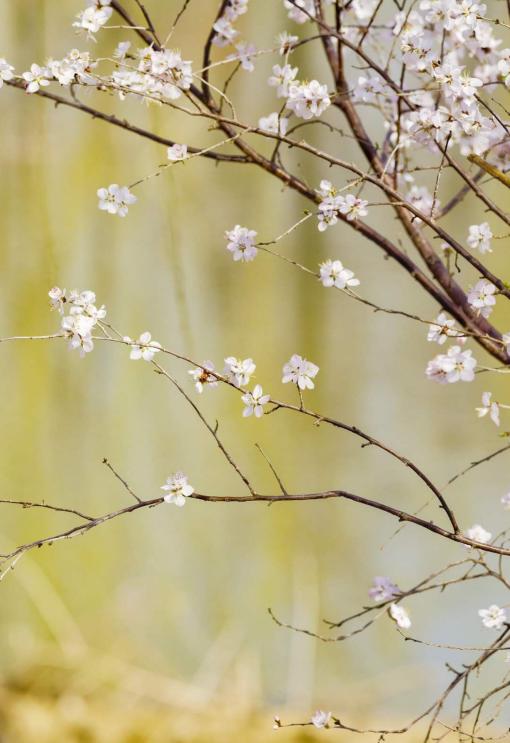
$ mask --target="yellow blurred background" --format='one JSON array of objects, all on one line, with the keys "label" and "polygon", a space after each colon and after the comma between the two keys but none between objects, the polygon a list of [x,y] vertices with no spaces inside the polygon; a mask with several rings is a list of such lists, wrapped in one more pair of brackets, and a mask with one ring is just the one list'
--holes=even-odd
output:
[{"label": "yellow blurred background", "polygon": [[[344,502],[274,505],[187,504],[183,510],[167,506],[114,521],[82,537],[28,554],[0,586],[0,737],[2,743],[66,741],[266,741],[271,735],[272,715],[305,721],[317,706],[331,710],[352,725],[398,725],[426,707],[449,678],[443,662],[462,663],[467,656],[404,643],[388,618],[345,644],[324,644],[275,626],[266,611],[269,606],[281,620],[323,632],[322,618],[338,619],[364,605],[373,575],[388,575],[405,588],[449,560],[461,559],[464,550],[408,528],[389,542],[396,525],[388,518]],[[1,250],[0,336],[51,333],[58,329],[58,315],[49,313],[47,291],[53,285],[94,290],[116,328],[133,337],[148,329],[162,344],[199,361],[211,358],[220,369],[226,356],[254,357],[258,382],[275,396],[294,402],[293,391],[281,385],[281,365],[296,352],[320,365],[316,391],[306,395],[310,407],[366,429],[417,462],[440,486],[459,469],[500,445],[492,426],[474,414],[487,380],[444,387],[426,382],[423,368],[436,349],[426,342],[426,327],[366,309],[272,256],[260,254],[254,264],[235,265],[225,248],[224,231],[237,223],[258,230],[259,239],[270,240],[296,222],[309,204],[255,168],[193,160],[143,184],[126,220],[98,211],[96,189],[113,182],[128,185],[165,162],[166,148],[5,86],[0,93]],[[101,343],[83,361],[59,342],[5,344],[0,347],[2,430],[0,485],[3,498],[52,502],[99,514],[127,504],[127,495],[101,462],[107,456],[142,498],[156,497],[168,474],[182,468],[199,492],[241,494],[241,485],[185,402],[146,364],[129,362],[127,349]],[[429,496],[418,480],[401,465],[349,436],[280,411],[260,421],[241,418],[242,404],[231,390],[217,389],[196,399],[260,492],[275,492],[275,484],[255,442],[270,456],[290,492],[338,487],[415,511]],[[378,303],[434,318],[439,309],[395,266],[344,224],[319,234],[312,219],[279,244],[280,252],[314,269],[325,258],[339,258],[360,277],[362,294]],[[128,31],[102,30],[97,46],[73,35],[71,24],[81,2],[0,0],[0,53],[21,71],[77,47],[108,55],[116,42],[130,38]],[[483,642],[476,610],[501,597],[476,584],[430,600],[419,598],[409,604],[416,636],[433,641]],[[503,457],[450,488],[464,528],[477,521],[493,532],[510,524],[508,513],[502,517],[498,498],[509,489],[508,461]],[[205,146],[215,138],[203,124],[162,108],[80,92],[82,99],[188,145]],[[75,524],[73,517],[1,506],[0,551]],[[261,56],[252,76],[242,71],[231,90],[244,120],[254,122],[279,106],[266,81],[277,56]],[[239,22],[243,37],[266,49],[283,28],[302,34],[276,0],[253,0],[251,12]],[[172,42],[196,67],[217,3],[204,0],[191,4]],[[323,176],[341,185],[345,176],[290,153],[285,161],[315,187]],[[463,240],[469,224],[486,219],[477,202],[468,200],[446,223]],[[308,46],[294,57],[307,76],[330,82],[318,47]],[[308,135],[350,160],[359,157],[350,143],[321,129]],[[180,4],[146,1],[159,27],[167,30]],[[397,227],[387,208],[374,207],[368,220],[389,235]],[[490,258],[491,269],[510,279],[503,240]],[[314,740],[313,731],[300,729],[275,733],[282,740]],[[164,361],[194,395],[183,363]],[[510,318],[499,306],[494,315],[504,331],[510,328]],[[504,378],[489,387],[504,398]],[[451,193],[456,181],[445,174],[442,186]]]}]

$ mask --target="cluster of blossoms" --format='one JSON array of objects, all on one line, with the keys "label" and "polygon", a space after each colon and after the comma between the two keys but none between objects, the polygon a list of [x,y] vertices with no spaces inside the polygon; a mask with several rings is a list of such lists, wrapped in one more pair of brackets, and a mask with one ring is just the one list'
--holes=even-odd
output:
[{"label": "cluster of blossoms", "polygon": [[98,32],[109,20],[113,12],[111,5],[111,0],[89,0],[89,6],[79,13],[76,20],[72,25],[80,32],[86,32],[87,36],[93,39],[93,34]]},{"label": "cluster of blossoms", "polygon": [[69,291],[54,286],[48,293],[52,309],[56,309],[62,317],[61,328],[65,335],[69,340],[69,348],[79,350],[81,358],[87,353],[92,351],[94,346],[92,336],[93,328],[106,317],[106,310],[104,306],[96,307],[96,296],[94,292],[88,290],[84,291],[73,290]]},{"label": "cluster of blossoms", "polygon": [[119,93],[120,97],[124,98],[127,93],[141,95],[147,100],[164,101],[164,100],[173,101],[179,98],[183,92],[190,89],[193,77],[191,61],[183,60],[180,52],[176,50],[164,49],[157,51],[151,47],[147,47],[137,50],[138,63],[136,70],[124,65],[112,73],[112,83]]},{"label": "cluster of blossoms", "polygon": [[99,201],[99,209],[106,211],[110,214],[116,214],[121,217],[125,217],[128,213],[129,207],[137,201],[137,197],[125,186],[120,186],[117,184],[112,184],[106,188],[103,187],[97,190],[97,194]]},{"label": "cluster of blossoms", "polygon": [[[226,357],[222,376],[216,373],[214,363],[209,360],[188,372],[194,382],[196,391],[201,394],[205,387],[216,388],[221,378],[236,387],[242,388],[248,386],[256,369],[256,365],[251,358],[242,360],[235,357]],[[282,383],[295,383],[300,390],[315,388],[313,380],[319,371],[319,367],[298,354],[294,354],[283,367],[282,374]],[[241,399],[245,407],[243,411],[243,417],[249,417],[253,415],[258,418],[264,414],[264,407],[271,399],[270,395],[264,392],[261,385],[257,384],[252,391],[244,392]]]},{"label": "cluster of blossoms", "polygon": [[[82,52],[73,48],[64,58],[56,60],[50,58],[44,66],[33,63],[28,71],[22,72],[22,78],[25,83],[26,92],[31,94],[36,93],[42,88],[49,86],[51,82],[57,82],[63,86],[68,86],[74,83],[91,86],[97,85],[97,79],[92,73],[97,64],[91,58],[89,52]],[[11,77],[4,77],[4,79],[12,79],[12,66],[8,65],[6,71]]]},{"label": "cluster of blossoms", "polygon": [[[432,91],[421,91],[414,101],[416,108],[406,116],[406,128],[410,140],[433,148],[435,142],[444,144],[447,139],[458,145],[462,154],[482,154],[501,141],[504,128],[492,117],[487,117],[479,104],[478,94],[482,86],[494,85],[505,78],[508,50],[497,50],[501,42],[494,37],[491,24],[484,19],[486,5],[469,0],[423,0],[409,13],[400,13],[395,20],[393,33],[399,36],[402,60],[425,87],[435,88],[439,96]],[[475,64],[472,75],[466,64],[468,57]]]},{"label": "cluster of blossoms", "polygon": [[316,191],[320,198],[318,210],[318,227],[319,231],[324,231],[329,227],[336,224],[340,215],[351,221],[359,217],[366,216],[368,213],[367,208],[368,202],[351,194],[344,196],[338,193],[334,186],[327,180],[321,180],[319,189]]},{"label": "cluster of blossoms", "polygon": [[239,17],[247,12],[249,0],[228,0],[221,16],[217,19],[213,25],[214,35],[211,42],[216,46],[221,47],[234,46],[235,52],[228,56],[228,60],[239,61],[243,69],[250,72],[254,71],[254,66],[252,58],[256,52],[256,48],[253,44],[242,41],[237,41],[239,36],[239,32],[233,25]]},{"label": "cluster of blossoms", "polygon": [[[502,159],[501,166],[509,163],[510,149],[501,144],[506,138],[504,124],[480,105],[478,95],[483,86],[489,90],[502,82],[510,88],[510,49],[501,47],[501,41],[494,37],[492,24],[484,18],[486,5],[469,0],[422,0],[409,9],[401,10],[387,23],[373,24],[365,44],[371,44],[371,54],[383,67],[387,63],[380,50],[391,47],[393,51],[391,62],[395,67],[395,76],[402,63],[414,80],[413,90],[406,97],[409,109],[401,117],[399,95],[376,70],[360,75],[352,87],[354,100],[359,103],[378,104],[395,146],[410,148],[417,145],[437,151],[437,145],[457,145],[463,155],[488,153],[493,160]],[[377,9],[377,0],[353,0],[344,8],[340,33],[349,42],[356,45],[366,36],[363,26]],[[284,0],[284,6],[293,22],[303,24],[314,20],[316,16],[315,0]],[[270,84],[279,86],[278,96],[288,97],[290,86],[298,87],[294,81],[297,70],[286,65],[286,69],[276,67]],[[319,83],[314,86],[317,96]]]},{"label": "cluster of blossoms", "polygon": [[426,370],[426,375],[430,379],[440,383],[455,383],[459,381],[468,382],[473,381],[477,363],[476,359],[472,356],[472,350],[467,350],[463,351],[460,345],[454,345],[448,349],[447,354],[440,354],[433,358],[428,364]]},{"label": "cluster of blossoms", "polygon": [[331,102],[327,86],[314,79],[310,81],[300,81],[296,79],[298,68],[287,64],[273,66],[272,73],[268,80],[269,85],[276,88],[277,96],[286,99],[286,108],[300,118],[307,120],[320,117],[329,107]]}]

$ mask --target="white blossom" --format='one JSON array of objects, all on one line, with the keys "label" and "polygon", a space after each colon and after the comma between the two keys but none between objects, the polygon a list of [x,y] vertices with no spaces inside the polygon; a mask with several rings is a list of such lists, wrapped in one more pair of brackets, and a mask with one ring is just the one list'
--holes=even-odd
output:
[{"label": "white blossom", "polygon": [[441,345],[445,343],[448,337],[457,337],[459,343],[466,340],[458,331],[454,330],[455,326],[455,322],[453,319],[449,319],[446,314],[442,312],[437,317],[433,323],[429,325],[429,328],[427,336],[427,341],[431,342],[435,342]]},{"label": "white blossom", "polygon": [[305,120],[321,116],[331,104],[326,84],[322,85],[316,79],[306,83],[293,83],[289,85],[287,100],[287,108],[294,112],[296,116]]},{"label": "white blossom", "polygon": [[351,221],[356,218],[366,216],[368,213],[367,209],[368,201],[357,197],[352,194],[348,194],[344,197],[339,197],[339,211],[346,216],[347,220]]},{"label": "white blossom", "polygon": [[270,394],[264,394],[261,386],[258,383],[254,388],[252,392],[245,393],[241,398],[245,406],[243,413],[243,417],[247,417],[254,415],[258,418],[264,414],[263,406],[269,402],[270,398]]},{"label": "white blossom", "polygon": [[190,375],[195,382],[195,388],[200,395],[206,386],[213,388],[218,387],[218,381],[215,375],[208,373],[215,370],[213,362],[208,360],[203,362],[202,366],[188,371]]},{"label": "white blossom", "polygon": [[477,310],[485,317],[489,316],[496,302],[495,292],[497,291],[496,286],[486,279],[481,279],[469,290],[467,297],[467,301],[473,308]]},{"label": "white blossom", "polygon": [[83,314],[67,315],[62,318],[61,327],[69,339],[69,345],[70,349],[79,349],[80,355],[83,358],[85,354],[91,352],[94,346],[91,335],[95,322],[93,318]]},{"label": "white blossom", "polygon": [[0,57],[0,88],[2,88],[4,81],[8,81],[14,78],[14,67],[8,63],[5,59]]},{"label": "white blossom", "polygon": [[187,145],[175,143],[175,144],[167,148],[167,154],[168,160],[175,162],[177,161],[181,161],[187,158]]},{"label": "white blossom", "polygon": [[391,617],[401,629],[409,629],[412,625],[412,623],[408,613],[400,604],[392,603],[389,608],[389,612]]},{"label": "white blossom", "polygon": [[234,42],[239,33],[233,26],[230,20],[223,16],[216,21],[213,25],[213,29],[216,32],[212,43],[219,47],[225,47]]},{"label": "white blossom", "polygon": [[474,250],[478,250],[483,254],[488,252],[492,252],[492,250],[490,242],[493,237],[493,234],[488,223],[486,222],[477,225],[473,225],[469,226],[469,234],[467,240],[468,245]]},{"label": "white blossom", "polygon": [[241,360],[232,356],[224,359],[225,363],[223,374],[227,379],[231,383],[238,387],[242,387],[248,385],[252,376],[256,370],[256,366],[252,358]]},{"label": "white blossom", "polygon": [[186,502],[186,498],[190,496],[194,493],[194,489],[188,482],[188,477],[181,472],[177,472],[167,478],[166,484],[160,487],[167,493],[163,496],[163,500],[168,503],[172,503],[180,507],[184,506]]},{"label": "white blossom", "polygon": [[111,17],[113,10],[110,6],[110,0],[100,0],[97,2],[93,2],[84,10],[78,14],[77,19],[72,25],[79,31],[86,31],[89,37],[94,38],[93,34],[99,31],[101,27],[105,25]]},{"label": "white blossom", "polygon": [[321,282],[324,287],[335,287],[341,289],[348,287],[358,286],[360,282],[354,275],[352,271],[343,267],[343,264],[338,260],[333,261],[329,259],[320,265],[320,278]]},{"label": "white blossom", "polygon": [[258,122],[258,127],[263,131],[274,134],[278,134],[284,137],[287,131],[289,121],[287,117],[282,117],[276,112],[272,112],[266,117],[261,117]]},{"label": "white blossom", "polygon": [[66,293],[66,289],[62,289],[56,286],[47,293],[50,298],[51,309],[58,309],[60,314],[64,314],[64,307],[67,300]]},{"label": "white blossom", "polygon": [[467,529],[465,533],[466,537],[471,540],[482,544],[486,544],[490,542],[492,538],[492,534],[486,530],[479,524],[474,524],[471,528]]},{"label": "white blossom", "polygon": [[488,414],[491,419],[496,426],[500,426],[500,411],[499,404],[491,399],[493,395],[489,392],[485,391],[482,395],[482,406],[477,408],[478,417],[483,417]]},{"label": "white blossom", "polygon": [[472,355],[471,350],[462,351],[460,346],[456,345],[447,350],[447,354],[442,354],[437,356],[428,363],[426,370],[426,374],[428,378],[441,383],[455,383],[459,381],[469,382],[474,380],[474,371],[477,365],[477,361]]},{"label": "white blossom", "polygon": [[235,21],[241,15],[247,12],[248,8],[248,4],[249,0],[228,0],[228,3],[224,11],[224,17],[231,21]]},{"label": "white blossom", "polygon": [[48,86],[53,76],[50,70],[46,67],[42,67],[34,63],[33,63],[29,71],[23,72],[22,76],[26,82],[26,92],[31,94],[37,92],[42,87]]},{"label": "white blossom", "polygon": [[[89,290],[82,291],[74,290],[68,291],[55,286],[48,293],[52,309],[56,309],[62,317],[61,328],[65,335],[69,340],[69,348],[79,350],[81,357],[92,351],[94,346],[92,336],[92,332],[95,325],[106,317],[106,310],[104,306],[96,307],[96,294]],[[69,314],[64,316],[65,310],[69,310]]]},{"label": "white blossom", "polygon": [[129,51],[131,45],[131,41],[122,41],[124,42],[119,42],[114,52],[113,51],[113,56],[115,59],[124,60]]},{"label": "white blossom", "polygon": [[277,96],[287,98],[290,84],[294,82],[299,69],[288,64],[282,66],[278,65],[274,65],[272,69],[272,76],[269,77],[268,82],[269,85],[277,88]]},{"label": "white blossom", "polygon": [[297,354],[293,354],[289,361],[284,365],[282,383],[295,383],[301,390],[314,388],[314,384],[313,380],[319,371],[319,367],[306,359]]},{"label": "white blossom", "polygon": [[331,712],[321,710],[317,710],[313,715],[311,719],[312,724],[317,728],[320,729],[328,728],[331,718]]},{"label": "white blossom", "polygon": [[160,352],[161,344],[151,339],[151,333],[147,331],[140,335],[137,341],[134,341],[126,335],[123,340],[131,345],[130,359],[134,360],[138,360],[142,359],[146,361],[152,361],[156,353]]},{"label": "white blossom", "polygon": [[232,253],[234,261],[241,261],[248,262],[254,260],[258,252],[254,242],[257,235],[256,231],[237,225],[231,230],[226,231],[227,242],[227,249]]},{"label": "white blossom", "polygon": [[500,630],[507,621],[506,611],[493,603],[488,609],[480,609],[478,613],[482,620],[483,626],[488,629],[493,629]]},{"label": "white blossom", "polygon": [[401,593],[401,591],[396,584],[393,583],[388,577],[382,576],[375,576],[373,580],[373,585],[368,592],[370,598],[375,601],[378,602],[386,601],[395,597]]},{"label": "white blossom", "polygon": [[500,501],[503,506],[505,510],[510,510],[510,492],[509,492],[502,496],[501,497]]},{"label": "white blossom", "polygon": [[137,197],[125,186],[120,186],[117,184],[112,184],[106,188],[101,188],[97,190],[97,195],[99,199],[99,209],[107,211],[110,214],[118,214],[121,218],[127,215],[129,206],[133,204],[137,201]]},{"label": "white blossom", "polygon": [[254,71],[255,67],[252,58],[256,53],[256,48],[253,44],[246,42],[241,42],[235,45],[236,53],[229,55],[228,59],[231,60],[240,62],[243,69],[250,72]]},{"label": "white blossom", "polygon": [[299,41],[299,37],[295,35],[290,34],[286,31],[284,31],[277,36],[276,41],[279,47],[279,52],[281,56],[287,54],[293,50],[295,44]]}]

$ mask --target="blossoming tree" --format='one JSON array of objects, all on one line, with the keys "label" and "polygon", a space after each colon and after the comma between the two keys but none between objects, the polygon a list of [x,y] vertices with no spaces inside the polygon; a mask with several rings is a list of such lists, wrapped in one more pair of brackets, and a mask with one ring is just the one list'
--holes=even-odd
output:
[{"label": "blossoming tree", "polygon": [[[166,33],[155,27],[149,8],[137,0],[92,0],[71,24],[90,46],[89,51],[72,50],[62,59],[39,60],[20,73],[5,59],[0,59],[0,85],[45,99],[164,146],[165,164],[128,185],[111,184],[97,189],[98,208],[117,217],[128,218],[130,209],[143,209],[143,183],[198,156],[232,167],[253,164],[301,196],[307,211],[281,235],[262,242],[252,227],[225,225],[226,249],[236,263],[250,263],[261,250],[338,292],[373,309],[423,326],[425,343],[442,346],[423,371],[431,382],[446,385],[470,382],[482,371],[488,386],[478,407],[467,386],[466,398],[473,411],[498,427],[509,404],[495,400],[490,390],[490,375],[510,373],[510,334],[490,320],[495,304],[510,299],[510,284],[491,269],[491,254],[509,233],[510,216],[504,209],[510,183],[510,145],[507,92],[510,87],[510,49],[504,47],[510,4],[495,0],[489,6],[468,0],[283,0],[289,29],[270,29],[263,51],[240,37],[239,18],[249,30],[249,0],[221,0],[215,17],[209,20],[187,0],[177,10]],[[228,503],[263,503],[344,499],[459,546],[462,555],[436,572],[426,571],[417,584],[403,589],[387,576],[375,576],[368,606],[328,625],[330,634],[321,637],[306,629],[287,626],[322,640],[341,642],[385,618],[406,638],[416,641],[409,606],[416,594],[441,592],[457,584],[484,580],[510,590],[505,568],[510,552],[509,529],[494,534],[481,525],[462,526],[448,496],[420,466],[373,435],[313,408],[313,389],[320,381],[320,367],[297,353],[282,362],[282,395],[251,382],[257,366],[252,358],[227,357],[218,369],[211,360],[194,360],[153,339],[148,330],[134,340],[115,327],[91,290],[49,289],[50,306],[60,318],[53,335],[2,338],[8,341],[60,338],[83,357],[93,351],[95,343],[121,344],[130,360],[143,360],[175,387],[204,426],[239,479],[239,492],[218,495],[195,491],[193,473],[170,473],[159,495],[141,499],[107,460],[105,464],[128,491],[129,505],[96,518],[68,507],[13,500],[7,502],[74,514],[76,526],[20,545],[1,557],[3,579],[29,550],[84,534],[112,519],[166,503],[184,507],[188,499]],[[431,518],[395,507],[390,502],[343,490],[341,482],[329,491],[289,493],[270,460],[278,492],[259,494],[214,426],[203,416],[198,395],[222,385],[239,397],[241,415],[259,418],[282,410],[349,433],[398,461],[420,480],[437,512]],[[403,727],[364,729],[342,717],[342,710],[316,712],[302,722],[286,723],[275,717],[274,726],[307,725],[383,736],[422,732],[424,742],[458,733],[460,740],[502,739],[508,729],[510,624],[505,607],[492,603],[471,619],[487,628],[487,644],[478,648],[438,645],[446,649],[473,651],[474,659],[458,668],[449,667],[452,677],[446,688]],[[342,222],[397,264],[419,291],[428,293],[438,308],[436,318],[420,317],[399,306],[381,306],[359,291],[364,281],[334,256],[317,266],[306,266],[280,255],[274,246],[310,220],[315,220],[319,234]],[[203,141],[180,143],[128,122],[121,111],[127,97],[168,109],[170,129],[174,110],[203,121]],[[242,121],[228,90],[232,77],[251,73],[262,55],[275,62],[267,82],[274,94],[274,112],[261,111],[258,121]],[[190,61],[174,48],[183,14],[194,13],[204,36],[203,59]],[[311,134],[322,126],[339,138],[350,136],[363,158],[363,166],[350,162],[313,143]],[[328,178],[309,184],[286,163],[289,150],[309,155]],[[329,68],[327,79],[314,79],[314,69],[300,69],[294,63],[296,49],[312,44],[316,55],[323,54]],[[127,37],[106,57],[94,57],[95,36],[112,25],[124,29]],[[370,219],[373,208],[385,205],[396,217],[394,234],[382,234]],[[474,225],[461,208],[469,195],[483,204],[487,220]],[[190,387],[182,386],[163,362],[175,358],[188,367]],[[450,479],[450,483],[510,449],[508,445],[496,449]],[[497,668],[498,680],[482,688],[474,683],[490,663]],[[457,214],[463,228],[454,234],[443,225],[449,214]],[[106,113],[101,106],[105,96],[118,98],[116,114]],[[457,718],[443,714],[452,697],[457,700]],[[94,104],[82,102],[81,91],[92,92]],[[510,493],[501,496],[501,508],[510,509]]]}]

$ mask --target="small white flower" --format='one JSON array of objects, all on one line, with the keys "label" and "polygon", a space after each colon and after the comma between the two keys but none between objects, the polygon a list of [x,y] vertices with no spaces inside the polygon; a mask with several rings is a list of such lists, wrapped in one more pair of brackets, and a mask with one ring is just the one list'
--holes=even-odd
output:
[{"label": "small white flower", "polygon": [[188,478],[182,472],[178,472],[167,478],[166,484],[160,487],[162,490],[167,491],[167,494],[163,496],[164,501],[168,503],[172,503],[180,507],[185,506],[186,498],[194,494],[194,489],[188,482]]},{"label": "small white flower", "polygon": [[317,80],[313,80],[307,83],[293,83],[288,86],[287,107],[297,116],[305,120],[309,120],[322,115],[330,105],[331,101],[328,92],[327,85],[321,85]]},{"label": "small white flower", "polygon": [[503,506],[505,510],[510,510],[510,492],[508,493],[507,493],[501,497],[500,501]]},{"label": "small white flower", "polygon": [[214,44],[219,47],[224,47],[230,44],[232,44],[239,33],[232,25],[230,21],[225,17],[221,17],[212,25],[216,33],[212,40]]},{"label": "small white flower", "polygon": [[69,345],[70,349],[79,349],[80,357],[84,357],[86,353],[92,352],[94,346],[91,334],[93,328],[95,324],[95,319],[84,314],[74,314],[62,318],[61,326],[69,339]]},{"label": "small white flower", "polygon": [[329,259],[320,265],[320,278],[321,282],[324,287],[335,287],[340,289],[344,289],[347,287],[358,286],[360,282],[354,275],[352,271],[343,267],[343,264],[338,260],[333,261]]},{"label": "small white flower", "polygon": [[389,612],[391,617],[401,629],[409,629],[412,625],[408,612],[399,604],[392,603],[389,608]]},{"label": "small white flower", "polygon": [[298,71],[297,67],[291,67],[288,63],[282,66],[278,65],[274,65],[272,69],[273,75],[269,77],[268,82],[269,85],[277,88],[277,97],[287,97],[289,92],[289,86],[295,79]]},{"label": "small white flower", "polygon": [[496,298],[494,295],[497,289],[495,285],[485,279],[482,279],[477,282],[475,286],[470,289],[467,296],[467,301],[473,308],[478,310],[484,317],[488,317],[496,303]]},{"label": "small white flower", "polygon": [[263,416],[264,411],[262,407],[270,401],[270,394],[264,394],[261,386],[257,384],[254,388],[252,392],[248,392],[241,397],[242,401],[246,407],[243,411],[243,417],[247,417],[254,415],[258,418]]},{"label": "small white flower", "polygon": [[488,223],[486,222],[478,225],[471,225],[469,228],[469,234],[467,240],[469,246],[474,250],[478,250],[483,254],[488,252],[492,252],[492,250],[490,242],[493,236],[493,234]]},{"label": "small white flower", "polygon": [[26,92],[31,94],[37,92],[42,87],[48,86],[53,76],[50,70],[46,67],[42,67],[34,63],[33,63],[29,71],[24,72],[22,75],[27,84],[26,88]]},{"label": "small white flower", "polygon": [[50,299],[51,309],[57,309],[60,314],[63,314],[64,310],[64,306],[67,301],[66,294],[66,290],[55,286],[47,293]]},{"label": "small white flower", "polygon": [[253,44],[245,42],[240,42],[234,46],[237,52],[237,53],[229,55],[227,59],[234,61],[239,61],[243,69],[250,72],[254,71],[255,67],[251,57],[257,52],[256,48]]},{"label": "small white flower", "polygon": [[393,583],[388,577],[380,576],[375,576],[373,580],[373,585],[368,592],[370,598],[375,601],[379,602],[394,598],[401,593],[401,591],[396,584]]},{"label": "small white flower", "polygon": [[10,81],[14,76],[14,67],[8,63],[5,59],[0,57],[0,88],[2,88],[4,81]]},{"label": "small white flower", "polygon": [[270,133],[285,136],[287,131],[289,122],[288,118],[282,117],[281,118],[277,112],[272,112],[266,117],[262,117],[259,119],[258,126],[260,130]]},{"label": "small white flower", "polygon": [[492,538],[492,534],[486,530],[479,524],[475,524],[465,532],[465,535],[471,540],[478,543],[485,544],[489,543]]},{"label": "small white flower", "polygon": [[346,215],[347,220],[351,221],[358,217],[362,217],[367,215],[368,211],[366,208],[368,204],[366,200],[356,197],[352,194],[349,194],[345,197],[341,197],[339,209],[341,213]]},{"label": "small white flower", "polygon": [[256,365],[251,358],[241,360],[234,357],[228,357],[224,359],[225,365],[223,375],[233,384],[238,387],[242,387],[248,385],[251,377],[254,373],[256,369]]},{"label": "small white flower", "polygon": [[478,611],[479,616],[481,617],[483,626],[489,629],[494,629],[498,630],[501,629],[507,620],[506,611],[494,604],[487,609],[482,609]]},{"label": "small white flower", "polygon": [[482,397],[482,407],[475,408],[479,418],[483,417],[488,414],[495,425],[498,426],[500,425],[500,409],[498,403],[491,401],[492,394],[489,392],[483,392]]},{"label": "small white flower", "polygon": [[120,60],[124,60],[131,46],[131,41],[122,41],[124,42],[119,42],[114,52],[113,53],[113,57]]},{"label": "small white flower", "polygon": [[454,330],[455,326],[455,322],[453,319],[449,319],[445,313],[441,312],[432,324],[430,324],[427,336],[427,341],[431,342],[435,342],[442,346],[445,343],[448,337],[457,337],[459,342],[467,339],[458,332]]},{"label": "small white flower", "polygon": [[474,380],[474,371],[477,365],[476,359],[472,357],[472,350],[462,351],[460,346],[456,345],[449,348],[447,354],[441,354],[437,356],[428,363],[426,370],[427,377],[432,380],[441,383],[455,383],[459,381],[469,382]]},{"label": "small white flower", "polygon": [[208,372],[214,371],[214,365],[212,361],[204,361],[202,366],[188,371],[188,372],[195,382],[195,387],[198,393],[201,394],[205,386],[212,388],[218,387],[218,381],[216,377]]},{"label": "small white flower", "polygon": [[314,384],[313,380],[319,371],[319,367],[306,359],[295,353],[283,367],[283,372],[282,383],[296,383],[301,390],[314,388]]},{"label": "small white flower", "polygon": [[280,55],[284,55],[291,52],[293,49],[295,44],[299,41],[299,37],[294,35],[289,34],[287,31],[284,31],[277,36],[276,41],[279,47],[279,51]]},{"label": "small white flower", "polygon": [[234,261],[241,261],[248,262],[254,260],[258,252],[254,240],[257,235],[256,231],[237,225],[231,230],[227,230],[225,234],[227,238],[227,249],[232,253]]},{"label": "small white flower", "polygon": [[137,201],[137,197],[131,193],[128,187],[124,186],[122,187],[117,184],[112,184],[107,188],[101,188],[97,190],[97,195],[99,199],[98,206],[100,210],[104,210],[111,214],[118,214],[121,218],[127,215],[129,206]]},{"label": "small white flower", "polygon": [[331,712],[327,712],[322,710],[318,710],[312,715],[311,721],[314,726],[319,729],[323,729],[328,728],[331,718]]},{"label": "small white flower", "polygon": [[187,144],[175,144],[167,148],[167,154],[168,160],[175,162],[177,161],[181,161],[187,158]]},{"label": "small white flower", "polygon": [[86,31],[89,38],[94,38],[92,35],[108,22],[114,10],[109,5],[109,0],[107,2],[100,2],[91,5],[77,15],[77,20],[71,25],[79,31]]},{"label": "small white flower", "polygon": [[147,331],[140,335],[139,339],[135,342],[126,335],[123,340],[131,345],[130,359],[134,360],[138,360],[142,359],[146,361],[152,361],[156,353],[160,352],[161,344],[151,339],[151,333]]}]

